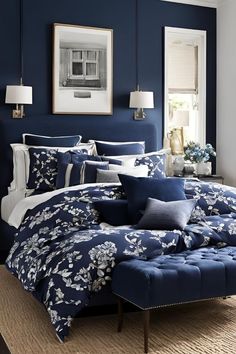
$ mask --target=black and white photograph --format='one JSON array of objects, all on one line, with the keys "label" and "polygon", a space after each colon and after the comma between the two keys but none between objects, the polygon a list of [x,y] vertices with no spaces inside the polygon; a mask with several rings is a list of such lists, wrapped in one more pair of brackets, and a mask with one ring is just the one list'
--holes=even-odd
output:
[{"label": "black and white photograph", "polygon": [[112,115],[112,68],[113,56],[112,43],[113,31],[108,29],[61,24],[55,23],[54,28],[53,70],[53,114],[77,114]]}]

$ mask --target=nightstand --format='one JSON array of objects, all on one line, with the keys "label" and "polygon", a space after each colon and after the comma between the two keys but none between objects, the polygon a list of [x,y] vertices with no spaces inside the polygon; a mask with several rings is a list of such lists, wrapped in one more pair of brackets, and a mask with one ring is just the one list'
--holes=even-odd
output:
[{"label": "nightstand", "polygon": [[201,175],[197,176],[197,175],[192,176],[190,175],[185,175],[181,177],[188,178],[198,178],[200,181],[209,182],[215,183],[224,184],[224,177],[220,175],[203,175],[205,176]]}]

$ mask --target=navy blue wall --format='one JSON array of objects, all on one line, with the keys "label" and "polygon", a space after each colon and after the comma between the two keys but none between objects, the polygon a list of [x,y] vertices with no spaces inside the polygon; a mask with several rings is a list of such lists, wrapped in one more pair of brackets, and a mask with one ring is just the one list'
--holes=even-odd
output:
[{"label": "navy blue wall", "polygon": [[[34,0],[24,0],[23,20],[24,40],[24,83],[33,86],[34,92],[34,104],[27,107],[27,119],[57,119],[51,113],[51,93],[52,89],[51,74],[52,42],[52,22],[58,22],[110,28],[114,29],[114,116],[99,117],[95,116],[88,117],[76,116],[65,117],[65,123],[76,119],[77,123],[82,121],[100,128],[105,128],[107,120],[121,123],[132,119],[132,111],[128,108],[129,92],[135,88],[135,0]],[[156,125],[158,130],[158,146],[162,145],[163,95],[163,26],[172,26],[207,30],[207,134],[207,141],[215,144],[216,88],[216,9],[171,3],[158,0],[139,0],[139,68],[140,84],[142,89],[153,90],[155,94],[155,109],[148,111],[148,119]],[[6,84],[14,84],[18,82],[20,68],[19,49],[19,0],[1,0],[0,11],[0,32],[1,44],[0,67],[0,119],[10,119],[10,112],[12,107],[4,104],[5,88]],[[144,124],[141,122],[133,122],[133,124]]]}]

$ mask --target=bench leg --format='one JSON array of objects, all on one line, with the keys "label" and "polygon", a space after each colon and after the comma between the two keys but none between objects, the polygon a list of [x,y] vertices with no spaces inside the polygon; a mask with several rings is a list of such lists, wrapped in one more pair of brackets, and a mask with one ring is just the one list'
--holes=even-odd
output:
[{"label": "bench leg", "polygon": [[121,332],[123,324],[123,301],[119,296],[118,298],[118,324],[117,331],[120,332]]},{"label": "bench leg", "polygon": [[148,343],[149,333],[150,317],[150,310],[145,310],[143,311],[144,321],[144,352],[147,353],[148,353]]}]

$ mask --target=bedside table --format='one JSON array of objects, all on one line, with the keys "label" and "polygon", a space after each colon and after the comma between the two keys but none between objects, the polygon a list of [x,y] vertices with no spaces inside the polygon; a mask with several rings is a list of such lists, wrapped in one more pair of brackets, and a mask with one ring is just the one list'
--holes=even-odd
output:
[{"label": "bedside table", "polygon": [[224,177],[220,175],[198,175],[200,176],[194,175],[195,176],[188,175],[184,175],[181,177],[188,178],[198,178],[200,181],[209,182],[215,183],[224,184]]},{"label": "bedside table", "polygon": [[208,176],[197,176],[198,179],[205,182],[211,182],[215,183],[224,184],[224,177],[220,175],[210,175]]}]

